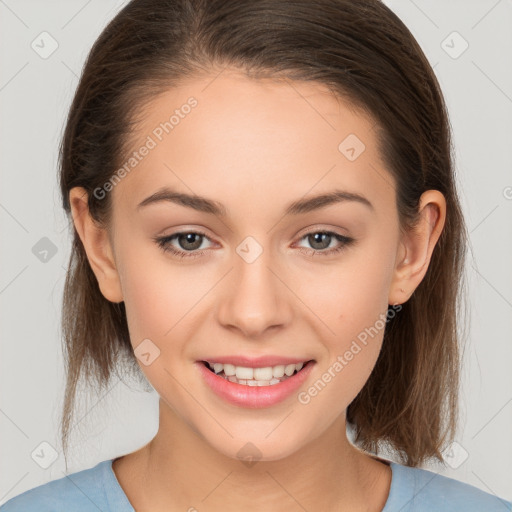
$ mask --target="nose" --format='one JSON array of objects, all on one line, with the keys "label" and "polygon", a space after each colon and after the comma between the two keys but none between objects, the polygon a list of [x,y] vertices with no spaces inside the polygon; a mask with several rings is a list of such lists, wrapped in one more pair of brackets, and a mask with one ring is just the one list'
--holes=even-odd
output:
[{"label": "nose", "polygon": [[292,308],[289,302],[290,292],[286,285],[286,277],[279,275],[278,265],[272,264],[269,252],[264,250],[255,261],[249,262],[245,260],[237,254],[234,255],[234,269],[228,275],[218,303],[217,319],[223,327],[233,330],[239,330],[245,338],[258,338],[272,328],[283,328],[289,324],[292,316]]}]

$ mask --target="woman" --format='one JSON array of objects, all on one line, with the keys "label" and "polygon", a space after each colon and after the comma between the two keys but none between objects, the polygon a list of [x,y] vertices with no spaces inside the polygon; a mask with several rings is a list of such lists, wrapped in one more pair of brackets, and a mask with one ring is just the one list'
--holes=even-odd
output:
[{"label": "woman", "polygon": [[[456,434],[459,352],[456,326],[467,235],[455,186],[447,112],[437,80],[417,42],[396,15],[377,0],[266,1],[134,0],[121,10],[98,38],[87,60],[70,112],[62,143],[60,182],[64,208],[74,221],[74,245],[65,289],[63,322],[68,379],[62,426],[63,445],[66,449],[76,386],[82,372],[104,387],[123,359],[160,394],[158,434],[140,449],[28,491],[6,503],[0,510],[244,510],[377,511],[512,510],[512,504],[471,486],[417,467],[428,459],[443,461],[442,452]],[[377,456],[387,448],[400,463]]]}]

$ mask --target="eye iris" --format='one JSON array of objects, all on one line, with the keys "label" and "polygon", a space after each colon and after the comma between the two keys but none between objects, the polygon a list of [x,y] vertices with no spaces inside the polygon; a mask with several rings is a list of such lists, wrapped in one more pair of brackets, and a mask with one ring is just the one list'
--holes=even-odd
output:
[{"label": "eye iris", "polygon": [[[201,244],[201,235],[200,235],[196,233],[187,233],[178,236],[178,240],[180,245],[183,249],[190,250],[194,250],[199,248]],[[184,238],[185,240],[185,244],[184,246],[182,242]],[[191,244],[192,246],[191,247],[186,245],[187,244]],[[194,238],[196,238],[196,240],[194,243]]]},{"label": "eye iris", "polygon": [[[326,233],[316,233],[308,235],[309,241],[314,249],[323,249],[327,248],[330,244],[331,239],[331,235],[330,235]],[[317,238],[320,237],[320,240],[323,236],[327,237],[327,244],[325,244],[325,238],[323,242],[322,241],[318,241]],[[320,243],[321,247],[316,247],[315,245],[316,243]]]}]

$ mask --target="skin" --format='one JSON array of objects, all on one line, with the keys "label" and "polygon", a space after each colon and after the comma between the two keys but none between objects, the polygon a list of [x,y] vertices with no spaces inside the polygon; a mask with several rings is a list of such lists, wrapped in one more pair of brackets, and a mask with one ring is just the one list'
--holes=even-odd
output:
[{"label": "skin", "polygon": [[[113,302],[125,301],[132,346],[149,337],[161,355],[141,370],[160,396],[159,430],[147,445],[116,460],[112,468],[135,510],[266,511],[340,510],[381,511],[387,499],[392,476],[389,466],[354,447],[345,436],[345,410],[367,381],[380,351],[384,328],[307,404],[299,403],[296,393],[279,404],[259,410],[231,405],[215,395],[197,373],[193,362],[224,354],[272,354],[316,360],[312,373],[300,390],[306,390],[343,354],[362,331],[374,325],[390,304],[403,304],[423,279],[445,221],[446,207],[443,195],[434,189],[423,193],[420,203],[421,220],[415,230],[400,234],[394,182],[378,155],[373,121],[317,83],[249,79],[233,69],[220,74],[197,77],[162,94],[146,106],[134,138],[136,151],[160,122],[193,95],[199,103],[112,191],[113,211],[111,230],[95,224],[88,213],[85,190],[76,187],[70,191],[73,219],[104,297]],[[229,214],[224,218],[165,201],[136,210],[136,205],[163,186],[207,197],[223,204]],[[372,202],[373,210],[357,202],[338,203],[303,215],[284,216],[284,208],[293,201],[337,188],[359,193]],[[163,251],[152,238],[189,230],[207,233],[199,249],[206,252],[197,258],[181,259]],[[304,235],[329,230],[356,240],[341,251],[327,256],[303,254],[300,247],[324,251],[341,244],[334,238],[321,244]],[[348,134],[356,134],[367,148],[352,162],[337,149]],[[235,250],[247,236],[252,236],[264,250],[254,262],[248,264]],[[259,451],[259,460],[251,467],[238,459],[237,452],[250,441]],[[169,244],[184,252],[188,246],[182,237]]]}]

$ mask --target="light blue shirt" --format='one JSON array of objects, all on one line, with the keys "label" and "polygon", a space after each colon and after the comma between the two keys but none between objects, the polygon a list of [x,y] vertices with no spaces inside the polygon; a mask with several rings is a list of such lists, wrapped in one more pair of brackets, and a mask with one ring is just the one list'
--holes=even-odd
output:
[{"label": "light blue shirt", "polygon": [[[112,468],[113,459],[108,459],[91,468],[77,472],[34,488],[12,498],[0,507],[0,512],[128,512],[135,512],[126,495],[120,485]],[[413,468],[390,462],[392,474],[389,496],[382,512],[512,512],[512,503],[499,498],[475,487],[424,469]]]}]

